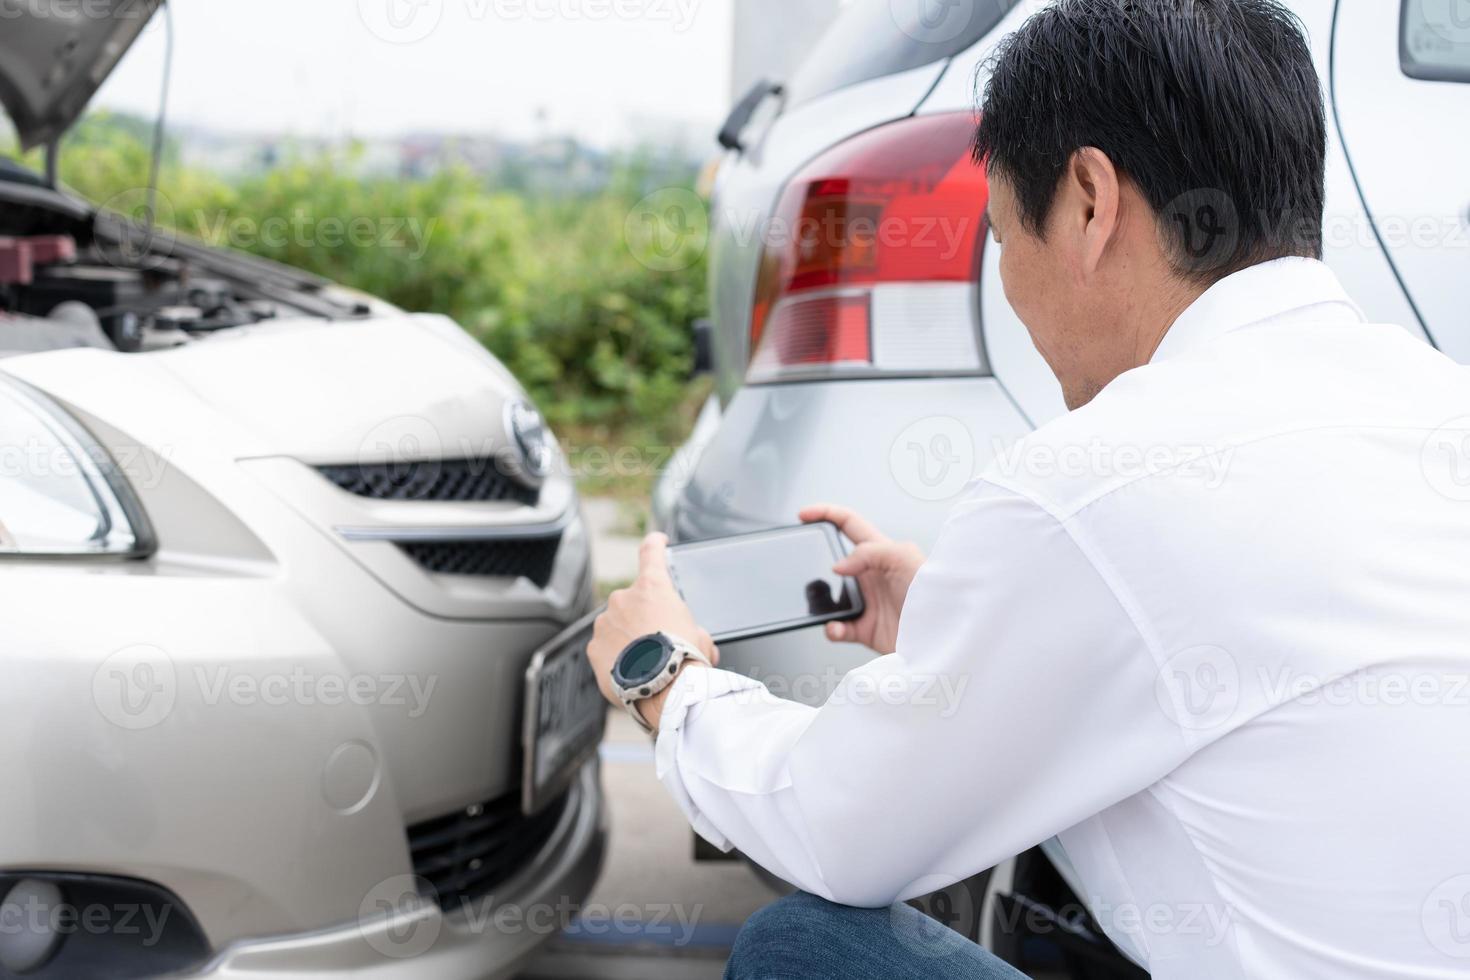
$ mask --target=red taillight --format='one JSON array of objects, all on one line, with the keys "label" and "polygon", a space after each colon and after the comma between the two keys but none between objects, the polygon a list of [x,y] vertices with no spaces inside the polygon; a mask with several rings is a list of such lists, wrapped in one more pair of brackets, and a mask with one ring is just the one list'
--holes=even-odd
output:
[{"label": "red taillight", "polygon": [[975,117],[965,112],[906,119],[859,135],[811,162],[789,182],[766,229],[751,326],[751,383],[811,375],[981,370],[973,291],[983,239],[988,190],[983,169],[972,161],[970,149]]}]

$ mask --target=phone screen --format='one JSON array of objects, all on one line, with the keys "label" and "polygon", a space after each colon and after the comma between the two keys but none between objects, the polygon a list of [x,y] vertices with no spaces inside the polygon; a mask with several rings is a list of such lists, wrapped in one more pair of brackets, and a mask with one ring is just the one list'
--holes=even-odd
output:
[{"label": "phone screen", "polygon": [[839,533],[832,524],[816,524],[678,546],[670,550],[670,564],[675,583],[700,624],[719,642],[770,634],[836,620],[854,618],[862,613],[862,597],[854,580],[832,573],[832,565],[845,554]]}]

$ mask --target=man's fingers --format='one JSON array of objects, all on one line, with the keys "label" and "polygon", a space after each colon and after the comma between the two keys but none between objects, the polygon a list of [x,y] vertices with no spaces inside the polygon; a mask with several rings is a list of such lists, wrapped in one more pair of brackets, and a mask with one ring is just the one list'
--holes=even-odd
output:
[{"label": "man's fingers", "polygon": [[853,551],[834,564],[833,571],[839,575],[851,577],[859,576],[868,571],[877,569],[882,567],[885,544],[872,542],[857,545]]},{"label": "man's fingers", "polygon": [[844,622],[828,622],[825,627],[826,635],[831,642],[838,643],[856,643],[861,642],[858,638],[856,629],[852,623]]},{"label": "man's fingers", "polygon": [[866,519],[849,508],[838,505],[820,504],[803,509],[799,516],[803,523],[816,523],[825,521],[835,524],[853,543],[860,544],[865,542],[886,540],[884,535]]},{"label": "man's fingers", "polygon": [[667,554],[668,540],[664,534],[654,533],[646,537],[640,547],[639,555],[640,579],[653,584],[673,586],[669,571]]}]

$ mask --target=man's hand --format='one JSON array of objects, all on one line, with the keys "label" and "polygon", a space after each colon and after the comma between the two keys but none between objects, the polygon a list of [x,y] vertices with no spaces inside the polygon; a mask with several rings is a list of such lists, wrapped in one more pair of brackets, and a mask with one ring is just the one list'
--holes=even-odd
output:
[{"label": "man's hand", "polygon": [[915,544],[893,542],[862,517],[847,508],[830,505],[816,505],[803,510],[799,517],[804,523],[832,522],[857,546],[848,556],[834,566],[834,572],[857,579],[865,600],[865,612],[853,622],[831,622],[826,625],[827,637],[834,642],[849,642],[863,644],[881,655],[895,652],[900,616],[909,588],[926,557]]},{"label": "man's hand", "polygon": [[[611,682],[611,672],[619,655],[632,641],[656,632],[672,634],[702,649],[715,665],[720,657],[710,635],[695,622],[691,612],[673,585],[667,562],[667,537],[655,533],[646,539],[640,549],[640,574],[631,587],[611,594],[606,612],[598,617],[587,653],[603,694],[615,705],[622,705]],[[657,730],[671,686],[662,693],[641,703],[639,707],[646,721]],[[701,668],[701,664],[693,663],[692,668]]]}]

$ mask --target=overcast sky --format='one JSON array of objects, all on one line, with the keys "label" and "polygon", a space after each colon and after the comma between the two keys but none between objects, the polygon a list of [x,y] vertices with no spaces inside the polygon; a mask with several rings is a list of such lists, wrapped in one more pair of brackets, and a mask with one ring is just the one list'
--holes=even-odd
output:
[{"label": "overcast sky", "polygon": [[[731,0],[173,0],[176,41],[170,119],[230,131],[373,136],[420,130],[502,134],[518,138],[567,132],[600,146],[623,145],[638,127],[659,119],[715,127],[729,107]],[[94,104],[152,115],[158,103],[165,36],[160,13],[103,88]]]}]

